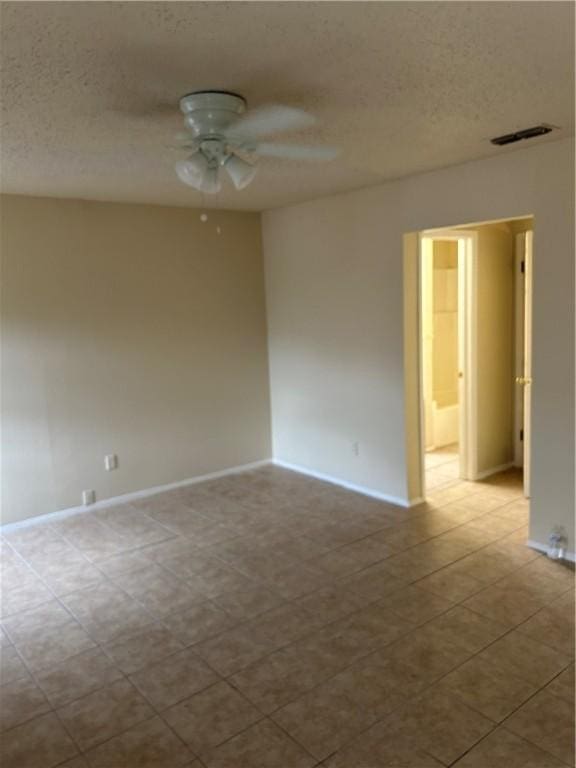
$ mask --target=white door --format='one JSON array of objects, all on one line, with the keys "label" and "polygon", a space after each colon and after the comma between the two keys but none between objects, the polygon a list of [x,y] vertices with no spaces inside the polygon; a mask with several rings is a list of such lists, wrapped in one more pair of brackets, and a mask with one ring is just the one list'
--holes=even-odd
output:
[{"label": "white door", "polygon": [[523,462],[524,468],[523,472],[524,490],[524,495],[530,498],[530,465],[531,443],[531,402],[532,368],[531,340],[532,336],[532,290],[533,246],[533,233],[530,231],[525,233],[524,302],[524,381],[523,385],[524,393],[524,430],[523,435],[524,439]]},{"label": "white door", "polygon": [[516,245],[516,265],[515,294],[516,313],[515,326],[515,379],[516,383],[515,400],[515,417],[514,462],[516,466],[523,467],[524,495],[529,498],[530,493],[531,392],[532,376],[531,351],[532,321],[532,270],[533,256],[532,252],[533,236],[532,232],[517,234]]},{"label": "white door", "polygon": [[424,438],[425,450],[431,450],[435,447],[433,425],[433,302],[434,298],[433,285],[433,240],[425,237],[421,241],[421,281],[422,355],[424,412]]}]

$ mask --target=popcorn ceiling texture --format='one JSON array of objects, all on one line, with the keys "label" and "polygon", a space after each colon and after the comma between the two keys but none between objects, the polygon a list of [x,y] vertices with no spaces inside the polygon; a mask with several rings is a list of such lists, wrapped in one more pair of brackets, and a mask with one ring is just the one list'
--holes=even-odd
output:
[{"label": "popcorn ceiling texture", "polygon": [[573,133],[573,5],[568,3],[515,2],[511,3],[216,2],[14,3],[2,3],[2,163],[3,192],[195,206],[202,204],[200,194],[180,184],[172,170],[179,153],[168,146],[181,126],[178,97],[197,89],[226,89],[241,92],[252,107],[275,101],[311,110],[321,120],[317,127],[285,138],[338,145],[343,152],[335,162],[321,166],[266,160],[251,187],[239,193],[228,187],[208,204],[218,207],[264,210],[516,149],[492,148],[487,138],[545,121],[560,126],[560,130],[536,142],[552,141]]}]

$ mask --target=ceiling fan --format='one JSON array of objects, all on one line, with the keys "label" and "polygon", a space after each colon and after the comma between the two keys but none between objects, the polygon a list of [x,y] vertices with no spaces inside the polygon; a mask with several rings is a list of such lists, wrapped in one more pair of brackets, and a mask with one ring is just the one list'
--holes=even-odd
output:
[{"label": "ceiling fan", "polygon": [[188,157],[177,162],[175,168],[177,175],[182,182],[204,193],[214,194],[221,190],[221,168],[227,173],[237,190],[243,189],[253,180],[257,171],[256,162],[261,157],[273,157],[291,160],[324,161],[332,159],[338,154],[338,150],[332,147],[312,146],[261,141],[262,138],[274,133],[303,129],[315,123],[315,118],[302,110],[280,105],[265,106],[246,113],[246,100],[240,95],[222,91],[199,91],[184,96],[179,104],[184,116],[186,131],[178,136],[179,147],[190,152]]}]

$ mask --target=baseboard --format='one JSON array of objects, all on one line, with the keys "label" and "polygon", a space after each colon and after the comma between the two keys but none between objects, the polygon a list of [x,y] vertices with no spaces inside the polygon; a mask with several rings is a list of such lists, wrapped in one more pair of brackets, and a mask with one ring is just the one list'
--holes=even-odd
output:
[{"label": "baseboard", "polygon": [[417,499],[412,501],[398,497],[392,496],[370,488],[345,481],[341,479],[315,471],[300,465],[296,465],[279,459],[273,459],[272,461],[276,466],[315,478],[361,494],[367,496],[399,506],[405,507],[410,507],[422,501]]},{"label": "baseboard", "polygon": [[127,493],[122,495],[101,500],[89,505],[82,505],[27,518],[24,520],[0,525],[1,531],[8,531],[26,527],[41,521],[46,522],[64,519],[77,514],[105,508],[155,495],[162,492],[177,489],[207,481],[252,470],[271,464],[272,459],[267,459],[229,468],[171,483]]},{"label": "baseboard", "polygon": [[[527,543],[528,547],[529,547],[544,554],[547,554],[549,550],[548,546],[542,543],[532,540],[528,540]],[[576,553],[570,551],[566,553],[564,560],[574,563],[576,562]]]},{"label": "baseboard", "polygon": [[509,462],[499,466],[488,469],[481,472],[477,473],[474,481],[482,480],[495,474],[502,472],[515,466],[514,462]]}]

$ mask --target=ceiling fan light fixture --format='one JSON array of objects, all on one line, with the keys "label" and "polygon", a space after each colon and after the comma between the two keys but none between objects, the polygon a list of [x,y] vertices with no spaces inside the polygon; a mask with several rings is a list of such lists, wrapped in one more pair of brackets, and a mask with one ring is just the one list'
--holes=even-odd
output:
[{"label": "ceiling fan light fixture", "polygon": [[209,165],[203,175],[202,181],[199,190],[207,194],[215,194],[219,192],[221,188],[221,183],[219,178],[218,167],[217,165]]},{"label": "ceiling fan light fixture", "polygon": [[254,178],[257,171],[256,167],[237,156],[232,154],[226,159],[224,166],[234,185],[237,190],[244,189]]},{"label": "ceiling fan light fixture", "polygon": [[184,160],[178,161],[175,165],[176,172],[180,180],[184,183],[198,190],[201,190],[207,172],[209,168],[208,161],[200,151]]}]

